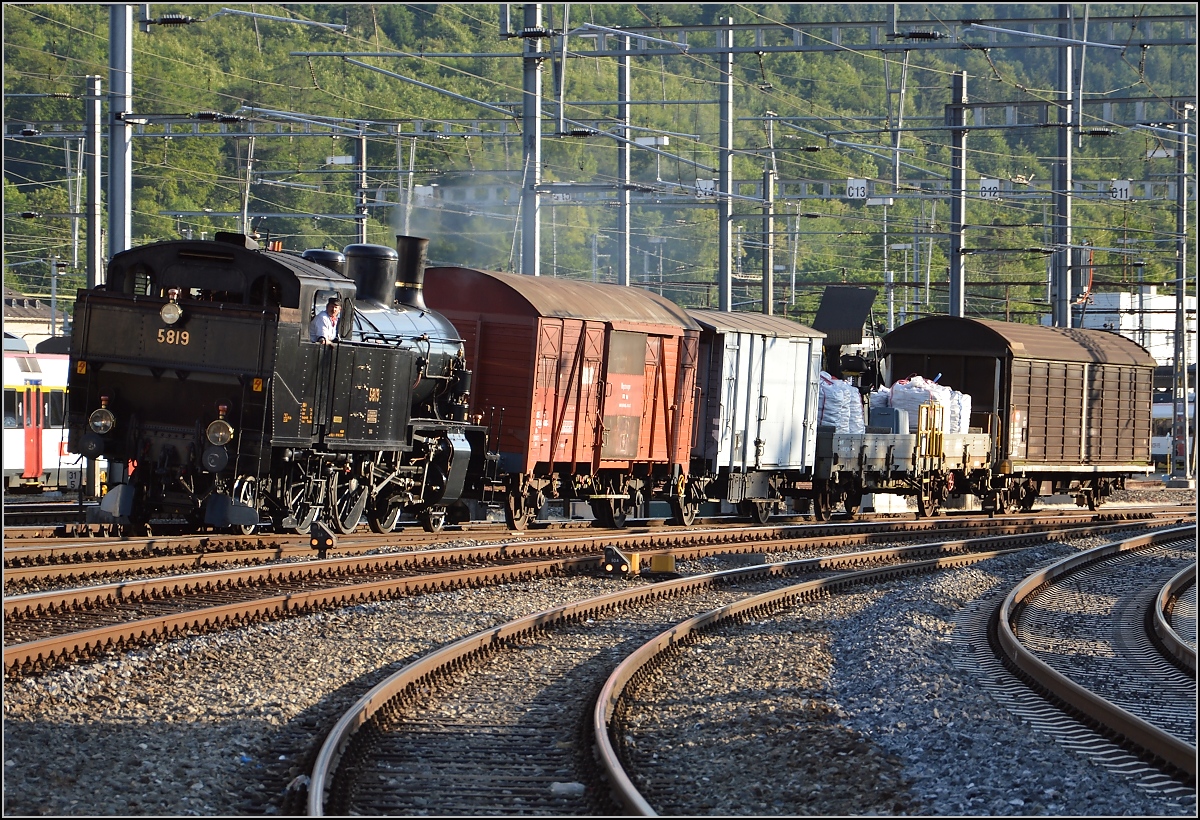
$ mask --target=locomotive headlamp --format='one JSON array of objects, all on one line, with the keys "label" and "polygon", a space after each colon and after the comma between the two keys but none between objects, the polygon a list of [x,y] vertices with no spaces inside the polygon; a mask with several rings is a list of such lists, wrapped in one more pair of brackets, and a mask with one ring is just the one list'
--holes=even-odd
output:
[{"label": "locomotive headlamp", "polygon": [[172,325],[178,322],[182,316],[183,312],[177,301],[179,294],[179,289],[173,288],[168,290],[168,303],[163,306],[160,311],[160,316],[166,325]]},{"label": "locomotive headlamp", "polygon": [[115,424],[115,417],[113,413],[107,409],[108,396],[101,396],[101,407],[90,414],[89,419],[89,427],[94,432],[103,435],[111,431]]},{"label": "locomotive headlamp", "polygon": [[212,445],[222,446],[229,443],[233,437],[234,431],[232,427],[225,419],[228,409],[228,405],[223,403],[218,405],[218,414],[219,418],[209,424],[206,430],[206,436]]}]

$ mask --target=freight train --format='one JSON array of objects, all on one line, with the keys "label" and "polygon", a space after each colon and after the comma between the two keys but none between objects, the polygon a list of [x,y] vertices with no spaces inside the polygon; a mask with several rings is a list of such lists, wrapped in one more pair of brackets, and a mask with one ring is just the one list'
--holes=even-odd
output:
[{"label": "freight train", "polygon": [[[934,393],[911,413],[873,401],[859,428],[845,426],[829,412],[837,400],[862,411],[866,391],[822,372],[823,334],[784,318],[683,308],[646,290],[447,266],[425,268],[426,239],[400,236],[395,247],[363,244],[299,253],[258,247],[251,237],[220,233],[215,240],[160,242],[125,251],[111,259],[106,285],[79,293],[71,355],[69,425],[71,452],[110,461],[109,488],[94,516],[137,530],[162,520],[247,532],[268,522],[279,531],[306,532],[315,525],[350,533],[363,518],[378,533],[414,517],[430,532],[500,507],[510,528],[521,530],[550,502],[586,505],[599,526],[618,527],[647,514],[650,501],[667,502],[673,523],[691,524],[702,504],[714,502],[759,522],[790,508],[826,521],[837,509],[853,515],[867,492],[916,497],[921,514],[934,515],[949,497],[976,494],[990,513],[1027,509],[1047,486],[1093,508],[1128,475],[1150,471],[1150,357],[1139,346],[1104,331],[1062,330],[947,317],[913,321],[883,338],[884,372],[898,379],[924,373],[972,398],[952,430]],[[313,342],[308,324],[335,294],[343,307],[334,344]]]}]

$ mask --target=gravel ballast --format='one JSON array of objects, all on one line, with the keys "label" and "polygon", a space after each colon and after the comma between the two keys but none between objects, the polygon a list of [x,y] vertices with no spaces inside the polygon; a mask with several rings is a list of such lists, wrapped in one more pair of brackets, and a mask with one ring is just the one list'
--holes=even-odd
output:
[{"label": "gravel ballast", "polygon": [[[1193,815],[1194,803],[1147,794],[1121,776],[1060,747],[1006,711],[954,663],[955,615],[978,595],[1013,583],[1031,567],[1042,566],[1073,549],[1046,547],[1034,557],[1016,557],[838,598],[762,624],[767,638],[727,640],[733,655],[687,668],[679,698],[695,687],[704,707],[681,730],[665,723],[649,733],[681,755],[673,770],[693,776],[711,801],[707,813]],[[292,797],[304,781],[309,755],[335,721],[367,688],[437,645],[526,614],[613,590],[612,580],[567,577],[490,589],[456,591],[368,605],[178,640],[93,663],[4,684],[4,811],[6,815],[240,815],[296,811]],[[733,708],[719,693],[732,685],[749,736],[761,718],[774,734],[817,725],[847,753],[807,759],[786,750],[764,754],[762,740],[746,746],[734,766],[724,757],[707,773],[696,754]],[[871,778],[857,767],[857,748],[871,748]],[[725,798],[750,794],[740,809]],[[819,790],[811,788],[817,776],[831,778]],[[805,774],[803,782],[790,776],[788,765]]]}]

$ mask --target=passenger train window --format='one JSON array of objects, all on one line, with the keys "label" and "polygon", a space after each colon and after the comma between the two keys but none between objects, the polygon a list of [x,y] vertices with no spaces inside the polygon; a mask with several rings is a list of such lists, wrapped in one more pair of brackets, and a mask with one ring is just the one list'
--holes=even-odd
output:
[{"label": "passenger train window", "polygon": [[4,389],[4,428],[23,428],[23,397],[14,389]]},{"label": "passenger train window", "polygon": [[45,426],[60,427],[65,426],[66,391],[62,390],[53,390],[49,393],[44,395],[44,422]]}]

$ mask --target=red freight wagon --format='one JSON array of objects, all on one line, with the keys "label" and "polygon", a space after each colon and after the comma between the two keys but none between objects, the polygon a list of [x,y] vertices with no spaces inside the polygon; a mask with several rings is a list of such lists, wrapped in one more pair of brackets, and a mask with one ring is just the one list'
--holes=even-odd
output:
[{"label": "red freight wagon", "polygon": [[428,306],[449,318],[463,338],[469,367],[474,371],[470,410],[495,435],[509,527],[523,529],[548,497],[588,500],[599,524],[620,527],[654,495],[664,496],[678,513],[678,489],[689,462],[695,395],[695,367],[699,327],[678,305],[641,289],[450,267],[427,268],[423,288]]}]

